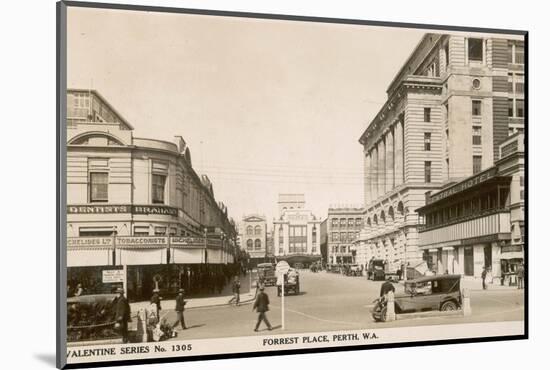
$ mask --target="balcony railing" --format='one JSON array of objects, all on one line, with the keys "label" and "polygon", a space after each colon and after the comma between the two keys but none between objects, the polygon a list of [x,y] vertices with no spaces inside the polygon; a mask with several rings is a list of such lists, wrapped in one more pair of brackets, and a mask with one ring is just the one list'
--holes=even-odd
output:
[{"label": "balcony railing", "polygon": [[419,228],[419,245],[423,246],[453,241],[486,235],[502,233],[509,233],[511,228],[510,221],[510,215],[509,211],[502,210],[492,211],[493,212],[480,214],[459,219],[450,224],[444,225],[439,225],[428,228],[424,226]]}]

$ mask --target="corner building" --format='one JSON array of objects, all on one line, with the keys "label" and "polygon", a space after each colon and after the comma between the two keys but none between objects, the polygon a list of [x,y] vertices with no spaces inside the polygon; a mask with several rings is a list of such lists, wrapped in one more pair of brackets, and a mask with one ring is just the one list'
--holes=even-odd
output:
[{"label": "corner building", "polygon": [[67,94],[67,220],[68,252],[67,259],[69,284],[82,283],[89,292],[98,292],[112,288],[105,280],[104,270],[128,269],[124,278],[130,299],[148,299],[152,289],[157,286],[167,294],[183,287],[192,293],[204,288],[205,277],[213,274],[228,273],[236,263],[236,228],[224,204],[216,201],[212,184],[206,175],[199,176],[192,167],[190,150],[182,137],[176,135],[173,142],[134,137],[132,126],[96,91],[71,89]]},{"label": "corner building", "polygon": [[499,158],[499,143],[516,132],[523,132],[524,122],[524,47],[522,37],[515,40],[478,36],[430,34],[424,36],[390,84],[387,93],[388,99],[359,139],[364,155],[364,226],[357,244],[357,263],[366,264],[372,257],[386,259],[392,268],[398,268],[403,262],[412,266],[422,262],[422,253],[418,247],[418,216],[415,210],[425,205],[425,192],[438,190],[447,183],[478,173],[492,166]]}]

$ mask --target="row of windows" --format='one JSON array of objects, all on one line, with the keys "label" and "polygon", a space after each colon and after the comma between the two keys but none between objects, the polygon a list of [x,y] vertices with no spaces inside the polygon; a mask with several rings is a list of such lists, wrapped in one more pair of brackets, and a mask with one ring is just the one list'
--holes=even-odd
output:
[{"label": "row of windows", "polygon": [[253,241],[252,239],[248,239],[246,243],[247,247],[247,250],[259,250],[262,248],[262,244],[260,239],[256,239]]},{"label": "row of windows", "polygon": [[331,235],[331,241],[334,242],[351,242],[359,238],[360,233],[358,232],[347,232],[349,233],[344,232],[340,233],[334,231]]},{"label": "row of windows", "polygon": [[437,211],[432,211],[424,216],[427,227],[443,225],[463,217],[474,216],[478,215],[486,211],[505,208],[509,201],[509,188],[505,187],[504,188],[496,189],[483,194],[472,196],[471,198],[457,202]]},{"label": "row of windows", "polygon": [[339,218],[335,218],[331,219],[331,226],[334,227],[339,227],[337,226],[344,227],[348,226],[351,227],[358,226],[362,226],[362,222],[363,224],[362,218],[358,218],[352,219],[354,218],[349,218],[347,219],[343,218],[337,219]]},{"label": "row of windows", "polygon": [[[317,253],[317,248],[316,244],[313,244],[312,246],[311,253],[313,254]],[[305,250],[296,251],[298,250],[292,250],[294,251],[289,250],[289,253],[304,253],[308,252],[304,249]],[[283,255],[284,254],[284,250],[281,246],[279,249],[279,255]]]},{"label": "row of windows", "polygon": [[249,235],[261,235],[262,231],[262,230],[261,226],[257,225],[258,226],[253,227],[249,225],[246,229],[246,234]]},{"label": "row of windows", "polygon": [[332,246],[332,253],[346,253],[351,252],[350,248],[346,246]]}]

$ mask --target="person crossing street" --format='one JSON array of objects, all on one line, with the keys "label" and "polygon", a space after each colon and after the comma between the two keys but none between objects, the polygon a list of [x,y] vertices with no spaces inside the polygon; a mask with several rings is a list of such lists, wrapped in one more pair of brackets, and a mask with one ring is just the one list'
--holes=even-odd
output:
[{"label": "person crossing street", "polygon": [[264,291],[264,287],[260,286],[260,291],[253,306],[253,310],[256,310],[258,313],[258,317],[256,325],[253,331],[257,332],[260,325],[262,321],[267,325],[268,330],[272,330],[272,327],[266,316],[266,312],[269,311],[269,299],[268,295]]}]

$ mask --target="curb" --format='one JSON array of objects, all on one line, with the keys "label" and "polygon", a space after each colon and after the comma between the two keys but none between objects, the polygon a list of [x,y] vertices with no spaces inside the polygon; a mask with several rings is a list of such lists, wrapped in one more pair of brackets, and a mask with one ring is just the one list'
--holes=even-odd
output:
[{"label": "curb", "polygon": [[396,321],[399,320],[413,319],[420,318],[441,317],[464,316],[462,308],[461,310],[449,311],[430,311],[419,313],[412,313],[396,314]]}]

